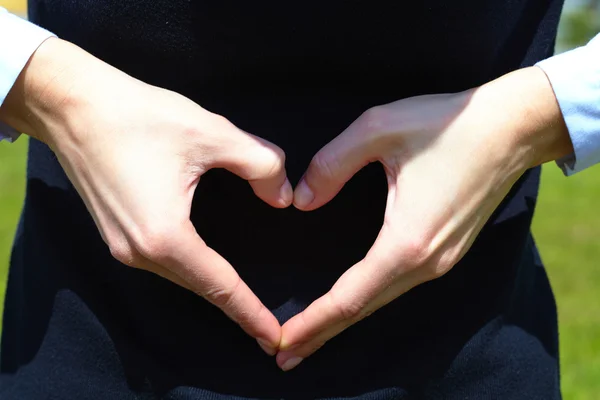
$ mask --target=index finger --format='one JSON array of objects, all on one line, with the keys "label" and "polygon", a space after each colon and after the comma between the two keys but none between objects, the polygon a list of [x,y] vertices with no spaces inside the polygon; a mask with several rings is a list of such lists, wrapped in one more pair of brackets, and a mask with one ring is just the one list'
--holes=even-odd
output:
[{"label": "index finger", "polygon": [[321,347],[329,340],[418,284],[420,279],[410,268],[403,268],[403,265],[409,265],[410,254],[403,254],[389,229],[383,228],[373,246],[365,258],[353,266],[341,276],[328,293],[313,302],[308,308],[285,323],[282,328],[282,335],[277,362],[282,369],[289,370]]},{"label": "index finger", "polygon": [[235,270],[222,256],[206,245],[190,222],[181,230],[181,234],[172,239],[171,251],[166,251],[158,262],[181,277],[190,286],[193,291],[218,307],[247,333],[258,340],[262,345],[266,345],[274,353],[279,344],[281,335],[281,328],[276,318],[264,305],[241,278]]}]

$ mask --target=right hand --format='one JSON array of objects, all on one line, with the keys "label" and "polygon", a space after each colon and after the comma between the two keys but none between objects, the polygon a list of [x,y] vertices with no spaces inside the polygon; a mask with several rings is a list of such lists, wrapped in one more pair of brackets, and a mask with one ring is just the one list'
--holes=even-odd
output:
[{"label": "right hand", "polygon": [[280,340],[281,329],[277,320],[242,280],[231,265],[200,238],[190,220],[191,204],[195,189],[202,175],[211,168],[224,168],[249,181],[256,195],[273,207],[284,208],[292,203],[293,191],[286,177],[284,152],[275,145],[241,130],[224,118],[208,111],[182,96],[141,82],[115,69],[68,43],[57,39],[48,39],[34,54],[0,111],[0,119],[45,142],[53,149],[66,173],[84,201],[112,255],[123,264],[152,272],[196,293],[220,308],[260,344],[267,353],[274,354]]}]

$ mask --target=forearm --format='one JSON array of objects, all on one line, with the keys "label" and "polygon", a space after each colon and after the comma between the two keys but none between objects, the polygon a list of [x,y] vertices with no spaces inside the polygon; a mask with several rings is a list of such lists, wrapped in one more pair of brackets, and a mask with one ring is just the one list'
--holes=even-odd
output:
[{"label": "forearm", "polygon": [[[11,40],[0,40],[0,139],[15,139],[19,133],[25,133],[52,145],[56,141],[55,134],[65,132],[68,118],[74,124],[82,105],[99,102],[91,100],[94,95],[100,95],[99,99],[111,99],[111,91],[107,86],[123,84],[124,80],[132,81],[128,76],[94,57],[71,43],[58,39],[50,32],[18,17],[9,13],[0,6],[0,36]],[[61,129],[56,129],[56,124],[61,125]]]},{"label": "forearm", "polygon": [[57,126],[67,127],[79,124],[77,120],[83,108],[98,107],[105,103],[90,104],[95,98],[110,101],[113,95],[107,87],[117,87],[126,80],[130,83],[135,81],[127,75],[96,58],[73,44],[56,38],[50,38],[43,43],[31,57],[0,108],[0,120],[15,129],[45,142],[53,147],[58,139],[57,135],[69,134],[70,129],[57,129]]}]

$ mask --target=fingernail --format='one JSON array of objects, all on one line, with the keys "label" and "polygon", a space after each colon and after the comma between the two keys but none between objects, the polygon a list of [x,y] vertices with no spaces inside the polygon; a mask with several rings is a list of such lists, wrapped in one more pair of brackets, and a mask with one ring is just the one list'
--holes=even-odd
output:
[{"label": "fingernail", "polygon": [[271,356],[274,356],[277,352],[275,348],[267,341],[259,338],[258,340],[257,338],[257,342],[264,352]]},{"label": "fingernail", "polygon": [[282,186],[280,192],[280,197],[282,202],[284,206],[287,206],[291,204],[293,200],[294,194],[292,186],[287,177],[285,182]]},{"label": "fingernail", "polygon": [[294,196],[294,203],[296,207],[300,208],[304,208],[310,205],[315,198],[314,194],[306,182],[307,181],[302,180],[296,189]]},{"label": "fingernail", "polygon": [[284,371],[288,371],[296,367],[303,361],[303,357],[292,357],[286,361],[282,364],[281,369]]}]

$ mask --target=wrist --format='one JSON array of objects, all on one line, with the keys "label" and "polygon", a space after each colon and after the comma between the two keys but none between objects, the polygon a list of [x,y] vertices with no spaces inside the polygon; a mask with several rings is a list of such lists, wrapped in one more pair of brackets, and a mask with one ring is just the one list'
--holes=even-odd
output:
[{"label": "wrist", "polygon": [[68,119],[75,114],[74,110],[85,98],[84,94],[87,90],[82,84],[86,75],[93,76],[98,65],[106,65],[71,43],[55,38],[49,38],[34,52],[12,88],[0,110],[0,119],[17,130],[53,146],[61,129],[54,128],[68,124]]},{"label": "wrist", "polygon": [[537,67],[529,67],[508,74],[485,85],[480,88],[499,110],[509,118],[507,129],[503,132],[509,137],[502,135],[502,140],[508,140],[508,153],[520,157],[524,170],[558,159],[573,153],[573,146],[559,106],[550,83],[543,71]]}]

